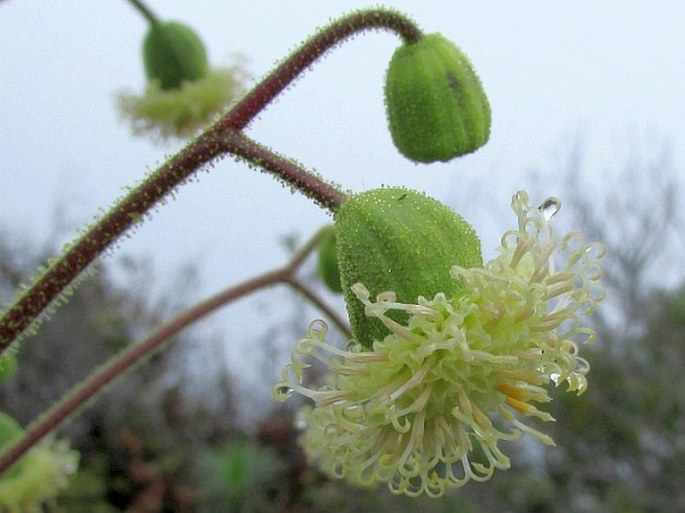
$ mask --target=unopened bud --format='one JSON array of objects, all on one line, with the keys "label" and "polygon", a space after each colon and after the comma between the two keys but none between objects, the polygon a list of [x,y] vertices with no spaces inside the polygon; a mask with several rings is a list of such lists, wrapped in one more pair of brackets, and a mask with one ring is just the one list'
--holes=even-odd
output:
[{"label": "unopened bud", "polygon": [[181,23],[171,21],[151,24],[143,43],[143,50],[144,64],[147,77],[151,80],[158,80],[162,90],[179,88],[184,80],[191,82],[204,77],[208,70],[207,56],[203,43],[193,30]]},{"label": "unopened bud", "polygon": [[411,160],[425,163],[450,160],[455,157],[472,152],[486,143],[489,137],[491,117],[489,104],[479,79],[465,54],[450,41],[437,33],[425,36],[415,43],[407,43],[396,50],[392,58],[386,75],[385,98],[389,128],[395,145],[402,154]]}]

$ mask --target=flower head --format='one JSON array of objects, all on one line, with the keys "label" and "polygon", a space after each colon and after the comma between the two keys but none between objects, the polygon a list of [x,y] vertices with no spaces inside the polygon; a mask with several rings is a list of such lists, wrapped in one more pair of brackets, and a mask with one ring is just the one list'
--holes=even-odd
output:
[{"label": "flower head", "polygon": [[[78,464],[78,453],[70,449],[67,443],[62,441],[57,442],[46,440],[36,445],[16,463],[0,476],[0,511],[11,513],[36,512],[43,511],[43,505],[55,499],[69,484],[69,475],[76,471]],[[0,453],[18,438],[22,437],[22,428],[9,416],[0,411]]]},{"label": "flower head", "polygon": [[162,140],[173,136],[181,138],[189,136],[199,128],[214,120],[232,102],[242,94],[247,75],[241,62],[237,61],[229,68],[211,68],[208,64],[207,54],[204,45],[196,32],[186,25],[173,21],[162,22],[157,20],[151,23],[143,42],[143,58],[148,84],[144,93],[139,96],[129,92],[120,92],[117,99],[122,116],[131,120],[134,133],[156,133]]},{"label": "flower head", "polygon": [[172,137],[184,138],[191,135],[198,129],[214,120],[233,102],[242,94],[247,74],[239,63],[230,67],[210,69],[204,77],[193,81],[183,81],[178,88],[163,89],[159,80],[154,79],[149,82],[144,93],[140,96],[130,92],[120,92],[117,97],[119,109],[122,117],[130,119],[133,131],[137,134],[147,133],[154,134],[163,140]]},{"label": "flower head", "polygon": [[[464,285],[455,296],[438,293],[431,298],[418,297],[415,304],[398,302],[393,292],[383,292],[373,299],[365,286],[359,282],[351,288],[368,316],[380,320],[390,333],[381,340],[374,340],[372,351],[355,341],[345,352],[325,343],[326,323],[314,321],[306,337],[297,343],[291,362],[273,391],[283,400],[296,391],[315,402],[301,414],[305,429],[300,439],[307,456],[329,475],[364,485],[386,483],[392,492],[414,496],[424,493],[436,497],[471,480],[488,480],[496,469],[509,469],[510,461],[500,448],[500,441],[515,440],[525,431],[549,446],[555,443],[533,422],[554,420],[542,405],[551,400],[544,385],[568,383],[568,390],[581,394],[587,387],[588,363],[578,355],[579,343],[592,341],[595,332],[581,325],[581,318],[593,311],[605,293],[599,284],[603,246],[587,242],[579,232],[556,237],[548,221],[560,206],[557,199],[549,199],[539,208],[529,206],[527,193],[518,192],[511,203],[518,218],[518,227],[504,234],[498,256],[483,267],[452,266],[450,276]],[[314,390],[301,385],[304,370],[312,359],[323,362],[331,371],[330,383]]]}]

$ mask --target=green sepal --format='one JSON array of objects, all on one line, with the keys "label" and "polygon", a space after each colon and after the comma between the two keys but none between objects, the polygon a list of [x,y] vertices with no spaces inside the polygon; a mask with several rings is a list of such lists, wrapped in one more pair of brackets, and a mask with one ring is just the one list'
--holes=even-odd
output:
[{"label": "green sepal", "polygon": [[448,160],[474,151],[486,143],[489,137],[491,120],[490,106],[479,78],[465,54],[450,41],[438,33],[423,36],[417,43],[405,43],[394,52],[386,75],[385,90],[385,99],[388,122],[393,141],[400,152],[410,160],[426,163]]},{"label": "green sepal", "polygon": [[[473,228],[460,216],[446,206],[422,193],[400,188],[384,188],[350,196],[341,206],[335,216],[335,225],[339,268],[344,297],[355,340],[370,350],[374,340],[382,340],[390,333],[380,321],[366,316],[363,304],[349,288],[359,281],[374,295],[387,291],[396,292],[398,302],[416,303],[419,296],[432,299],[436,293],[443,292],[450,298],[458,297],[463,288],[460,282],[451,278],[449,272],[454,264],[466,267],[482,267],[480,242]],[[397,311],[394,318],[400,323],[407,318]]]},{"label": "green sepal", "polygon": [[206,51],[202,42],[193,30],[181,23],[171,21],[167,22],[152,23],[145,37],[143,44],[143,58],[147,78],[151,80],[159,80],[161,89],[165,90],[179,88],[183,81],[194,81],[207,75],[208,68]]},{"label": "green sepal", "polygon": [[342,293],[342,288],[337,258],[336,239],[335,232],[333,227],[329,227],[323,237],[318,249],[318,273],[321,279],[331,292],[338,293]]}]

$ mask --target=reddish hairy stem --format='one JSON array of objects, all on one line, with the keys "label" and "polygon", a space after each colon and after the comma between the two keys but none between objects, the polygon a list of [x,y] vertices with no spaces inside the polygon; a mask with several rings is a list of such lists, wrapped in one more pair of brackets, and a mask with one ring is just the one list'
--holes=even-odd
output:
[{"label": "reddish hairy stem", "polygon": [[[395,11],[376,9],[354,13],[339,20],[308,41],[262,81],[219,121],[156,171],[138,187],[133,190],[80,238],[0,316],[0,356],[83,271],[101,254],[156,204],[198,169],[232,147],[220,143],[225,132],[243,128],[304,70],[329,49],[354,33],[373,28],[394,30],[408,42],[417,41],[422,34],[412,21]],[[328,208],[335,209],[344,196],[335,193],[330,186],[312,191],[303,188],[309,183],[324,184],[320,179],[302,179],[308,172],[293,162],[278,156],[272,159],[264,159],[268,151],[261,146],[256,154],[241,144],[234,147],[242,152],[240,156],[259,166],[268,163],[270,170],[279,172],[279,176]],[[317,195],[327,188],[324,198]]]},{"label": "reddish hairy stem", "polygon": [[306,42],[286,60],[261,81],[234,109],[218,123],[219,127],[239,130],[245,127],[258,113],[290,84],[298,76],[326,52],[347,38],[359,32],[370,29],[384,29],[396,32],[407,43],[417,42],[424,35],[413,21],[396,11],[379,8],[355,12],[332,23]]},{"label": "reddish hairy stem", "polygon": [[323,301],[312,289],[302,282],[294,278],[286,280],[286,283],[298,291],[303,295],[313,304],[318,308],[326,313],[326,314],[342,332],[347,334],[349,339],[351,336],[351,332],[344,320],[333,311],[329,309]]},{"label": "reddish hairy stem", "polygon": [[141,219],[152,207],[173,190],[198,168],[216,157],[224,149],[213,140],[205,138],[199,138],[162,166],[114,207],[81,237],[33,284],[21,296],[0,318],[0,354],[58,297],[60,293],[118,238]]},{"label": "reddish hairy stem", "polygon": [[222,138],[222,143],[226,151],[242,158],[252,163],[257,163],[260,167],[276,176],[280,180],[289,185],[295,190],[305,190],[312,199],[322,207],[335,212],[345,199],[346,195],[332,185],[324,181],[313,172],[306,170],[293,161],[281,156],[246,136],[241,131],[231,131]]}]

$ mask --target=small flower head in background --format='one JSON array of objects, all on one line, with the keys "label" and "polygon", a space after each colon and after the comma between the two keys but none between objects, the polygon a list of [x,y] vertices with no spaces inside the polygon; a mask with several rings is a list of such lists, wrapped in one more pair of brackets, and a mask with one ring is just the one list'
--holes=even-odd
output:
[{"label": "small flower head in background", "polygon": [[[363,485],[386,483],[392,493],[440,497],[448,488],[460,487],[470,480],[486,481],[496,469],[509,469],[510,461],[498,446],[500,441],[516,440],[524,431],[548,446],[555,443],[534,423],[554,420],[541,406],[550,400],[545,385],[566,383],[568,390],[581,394],[586,390],[589,365],[579,354],[579,344],[593,341],[594,332],[581,324],[582,318],[592,313],[605,294],[599,283],[603,245],[587,242],[579,232],[556,236],[549,222],[560,206],[558,199],[547,200],[540,208],[529,206],[527,193],[520,192],[513,196],[512,207],[518,218],[518,228],[503,234],[499,255],[482,267],[452,266],[450,276],[464,286],[451,297],[441,292],[430,298],[418,297],[415,303],[399,302],[392,291],[382,292],[374,300],[364,283],[355,283],[352,288],[357,300],[364,305],[366,315],[382,322],[390,334],[374,341],[372,351],[355,341],[347,350],[340,350],[325,342],[326,324],[315,320],[306,337],[297,343],[291,362],[283,371],[283,380],[274,387],[274,396],[283,401],[295,391],[315,401],[300,414],[304,430],[300,440],[309,459],[329,475]],[[303,373],[313,359],[324,363],[331,371],[329,383],[318,390],[302,385]]]},{"label": "small flower head in background", "polygon": [[217,118],[232,103],[243,94],[245,84],[249,78],[242,58],[236,57],[230,66],[223,68],[212,68],[208,65],[206,52],[203,43],[192,29],[179,22],[152,22],[143,44],[143,56],[148,83],[143,94],[139,95],[125,91],[117,94],[118,106],[122,117],[130,119],[135,134],[152,133],[163,139],[171,137],[185,138]]},{"label": "small flower head in background", "polygon": [[[70,449],[66,443],[62,441],[55,442],[50,440],[45,440],[34,447],[16,463],[0,476],[0,511],[10,513],[31,513],[44,511],[43,507],[55,499],[68,485],[70,475],[77,471],[78,463],[78,453]],[[0,411],[0,453],[4,450],[14,441],[22,435],[22,429],[13,419]]]}]

